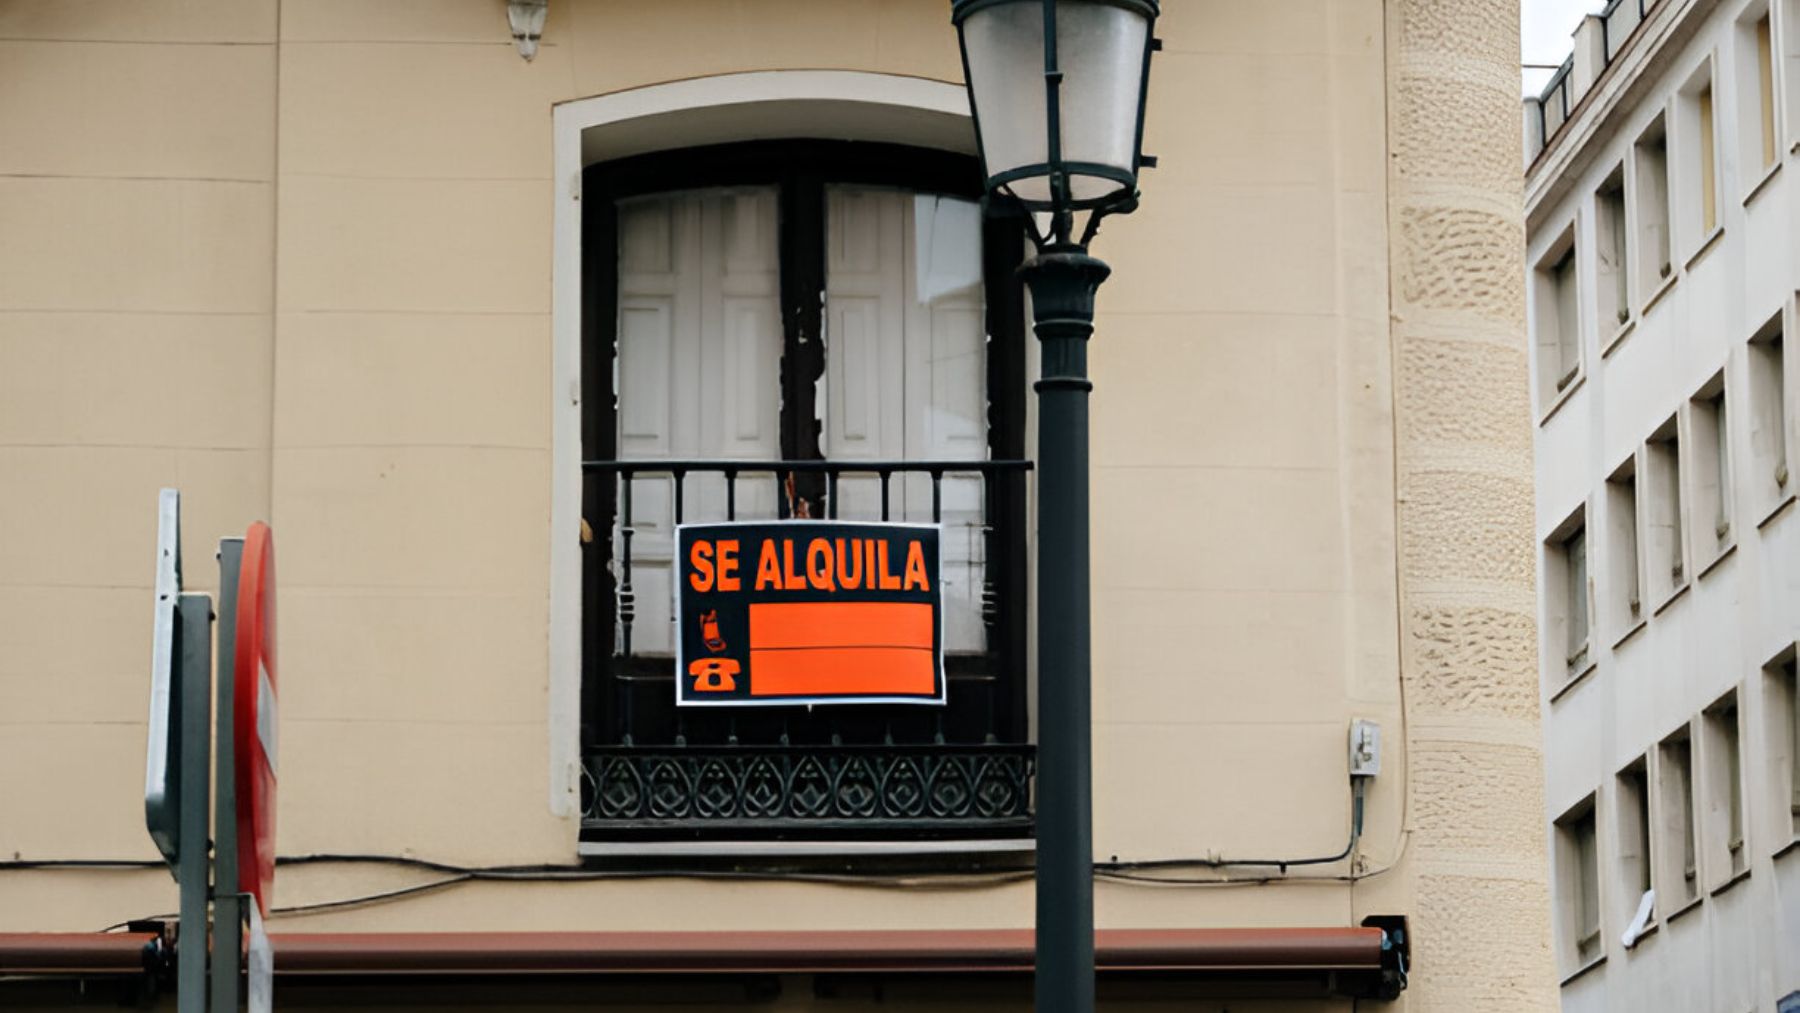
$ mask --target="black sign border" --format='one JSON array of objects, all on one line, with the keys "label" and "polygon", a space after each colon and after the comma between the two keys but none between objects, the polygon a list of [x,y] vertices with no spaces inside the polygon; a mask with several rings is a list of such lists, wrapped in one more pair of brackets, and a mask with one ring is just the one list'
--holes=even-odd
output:
[{"label": "black sign border", "polygon": [[[944,658],[944,525],[940,523],[865,521],[815,519],[752,519],[718,522],[682,523],[675,526],[671,609],[676,628],[674,681],[677,707],[709,707],[842,706],[903,704],[946,707],[948,682]],[[935,696],[877,696],[861,695],[754,697],[696,700],[685,697],[686,667],[684,624],[687,617],[682,614],[682,590],[685,573],[684,532],[691,530],[726,530],[751,526],[808,528],[821,526],[875,528],[885,530],[931,530],[937,534],[937,581],[931,593],[934,612],[933,658],[936,690]]]}]

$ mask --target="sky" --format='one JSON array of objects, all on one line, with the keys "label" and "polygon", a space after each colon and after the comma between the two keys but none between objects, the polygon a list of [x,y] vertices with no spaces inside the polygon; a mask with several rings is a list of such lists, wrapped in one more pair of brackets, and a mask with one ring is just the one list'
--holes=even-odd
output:
[{"label": "sky", "polygon": [[[1560,65],[1572,52],[1572,33],[1586,14],[1599,12],[1606,5],[1598,0],[1521,0],[1521,64]],[[1548,81],[1554,70],[1524,69],[1523,74],[1524,94],[1537,94]]]}]

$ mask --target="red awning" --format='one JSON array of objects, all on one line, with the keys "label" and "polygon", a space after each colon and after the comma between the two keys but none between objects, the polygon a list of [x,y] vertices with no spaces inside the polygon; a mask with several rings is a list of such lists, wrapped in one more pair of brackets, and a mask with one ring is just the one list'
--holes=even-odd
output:
[{"label": "red awning", "polygon": [[[1026,929],[922,931],[290,933],[271,933],[277,978],[297,984],[309,978],[365,980],[516,976],[819,974],[1028,974],[1033,968],[1033,933]],[[1104,977],[1128,977],[1136,973],[1175,974],[1204,978],[1250,976],[1262,979],[1321,976],[1364,995],[1399,990],[1404,980],[1404,938],[1374,927],[1118,929],[1096,932],[1096,970]],[[171,958],[153,951],[160,937],[149,932],[0,934],[0,976],[108,977],[141,973]]]}]

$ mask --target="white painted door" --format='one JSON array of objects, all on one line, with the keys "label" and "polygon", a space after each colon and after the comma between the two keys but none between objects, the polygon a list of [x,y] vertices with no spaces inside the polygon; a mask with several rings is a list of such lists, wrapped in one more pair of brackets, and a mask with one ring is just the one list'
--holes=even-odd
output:
[{"label": "white painted door", "polygon": [[[776,189],[763,187],[692,191],[619,203],[619,256],[617,392],[619,457],[623,460],[779,459],[779,365],[783,344],[780,318]],[[631,583],[635,598],[632,652],[653,655],[673,653],[672,588],[674,485],[672,477],[638,478],[632,485]],[[725,479],[719,474],[689,474],[685,479],[684,517],[698,522],[726,517]],[[740,477],[736,503],[740,519],[774,518],[776,511],[774,483],[768,475]],[[623,532],[615,526],[613,553],[615,578],[623,583]]]},{"label": "white painted door", "polygon": [[[985,313],[981,272],[981,226],[979,206],[968,200],[890,190],[844,186],[827,188],[827,226],[824,415],[824,454],[832,460],[983,460],[988,457]],[[945,646],[948,651],[979,652],[986,646],[979,598],[985,549],[982,527],[983,482],[978,475],[945,475],[942,486]],[[892,520],[929,521],[932,515],[931,480],[924,474],[895,479],[889,505]],[[877,519],[882,515],[879,478],[841,478],[838,515],[844,519]]]}]

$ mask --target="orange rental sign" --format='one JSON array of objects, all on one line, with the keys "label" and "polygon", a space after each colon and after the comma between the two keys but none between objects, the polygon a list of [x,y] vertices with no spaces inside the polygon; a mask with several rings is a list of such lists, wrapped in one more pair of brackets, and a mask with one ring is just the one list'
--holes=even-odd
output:
[{"label": "orange rental sign", "polygon": [[944,703],[939,528],[927,525],[786,521],[679,526],[676,617],[678,622],[677,703],[684,706],[747,706],[810,703]]}]

